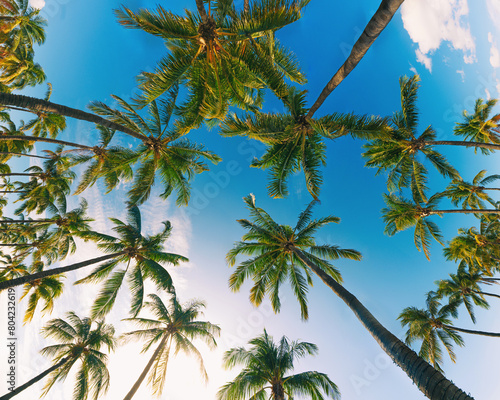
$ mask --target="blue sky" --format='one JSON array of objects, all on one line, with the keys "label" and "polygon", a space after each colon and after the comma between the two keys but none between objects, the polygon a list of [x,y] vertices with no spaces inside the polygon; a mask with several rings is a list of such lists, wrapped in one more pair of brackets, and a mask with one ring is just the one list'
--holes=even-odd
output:
[{"label": "blue sky", "polygon": [[[252,157],[262,155],[263,145],[240,138],[221,138],[216,129],[191,132],[188,136],[220,155],[224,161],[194,179],[191,205],[185,209],[176,208],[173,198],[163,202],[154,197],[141,208],[148,233],[159,229],[159,221],[169,219],[175,228],[169,249],[189,257],[189,263],[172,271],[182,301],[195,297],[207,301],[205,317],[223,328],[219,348],[216,352],[203,351],[210,382],[205,387],[197,375],[196,363],[180,357],[171,360],[169,377],[162,399],[213,399],[217,389],[238,372],[221,371],[220,356],[223,351],[261,333],[264,326],[276,339],[284,335],[318,344],[319,356],[298,363],[298,370],[312,369],[327,373],[339,387],[344,399],[384,400],[417,400],[425,398],[400,369],[392,364],[346,306],[318,281],[309,291],[310,321],[301,322],[298,305],[289,290],[283,289],[283,310],[279,316],[271,313],[267,304],[257,310],[248,301],[249,284],[236,294],[230,292],[226,283],[231,272],[224,260],[226,252],[244,233],[235,220],[249,216],[241,198],[252,192],[258,203],[281,223],[294,224],[298,214],[311,200],[300,173],[290,180],[290,197],[278,200],[267,197],[266,172],[248,167]],[[387,116],[400,108],[398,77],[418,73],[422,79],[419,100],[421,129],[432,123],[440,139],[452,138],[452,129],[464,109],[471,110],[476,98],[500,97],[500,81],[500,0],[477,2],[464,0],[407,0],[352,74],[337,88],[315,115],[320,116],[336,111]],[[405,306],[423,306],[426,291],[434,289],[433,282],[455,271],[455,265],[444,262],[439,244],[433,242],[431,262],[413,246],[413,232],[402,232],[393,237],[384,236],[380,210],[384,205],[385,177],[365,167],[361,155],[363,142],[346,137],[328,144],[324,183],[315,216],[334,214],[342,219],[341,223],[321,230],[317,240],[362,251],[363,262],[341,261],[335,264],[342,270],[345,285],[391,331],[402,339],[403,332],[396,318]],[[51,101],[82,109],[93,99],[111,103],[111,93],[127,99],[135,92],[135,76],[142,70],[151,70],[166,51],[160,39],[137,30],[126,30],[116,23],[112,10],[123,4],[134,10],[143,7],[152,8],[157,2],[145,0],[104,1],[46,0],[41,13],[48,19],[47,42],[36,52],[54,89]],[[378,0],[335,3],[327,0],[312,0],[300,21],[279,31],[278,38],[295,53],[308,77],[308,102],[313,101],[343,61],[379,4]],[[493,399],[500,388],[495,367],[500,348],[495,339],[464,337],[467,347],[457,350],[458,363],[445,362],[446,376],[477,399]],[[38,349],[48,344],[37,335],[40,328],[48,320],[73,310],[83,316],[88,312],[96,288],[71,286],[72,280],[85,274],[68,275],[66,292],[52,313],[22,328],[19,384],[43,369],[50,363],[37,354]],[[111,356],[112,385],[106,399],[121,399],[146,363],[148,356],[137,356],[141,346],[128,343]],[[109,230],[108,217],[124,218],[124,186],[112,194],[103,196],[100,184],[82,194],[91,203],[90,213],[99,229]],[[497,174],[498,156],[481,157],[470,150],[442,148],[443,152],[467,181],[483,168]],[[445,216],[437,221],[448,241],[459,228],[475,224],[472,218]],[[95,138],[92,125],[71,121],[66,136],[90,144]],[[492,311],[478,311],[478,330],[500,331],[500,324],[493,316],[498,309],[492,300]],[[119,321],[127,314],[127,297],[124,291],[109,319],[121,333],[131,328]],[[47,395],[54,400],[69,398],[73,384],[70,379]],[[195,7],[194,0],[160,3],[178,14]],[[87,258],[96,252],[89,244],[85,244],[67,263]],[[448,182],[432,174],[430,183],[432,191],[442,191]],[[282,111],[280,103],[269,96],[266,111]],[[40,388],[33,388],[17,398],[33,399]],[[33,96],[43,96],[44,87],[23,91]],[[463,312],[456,326],[472,327]],[[148,398],[148,388],[142,387],[136,398]],[[119,135],[116,144],[127,145],[127,138]]]}]

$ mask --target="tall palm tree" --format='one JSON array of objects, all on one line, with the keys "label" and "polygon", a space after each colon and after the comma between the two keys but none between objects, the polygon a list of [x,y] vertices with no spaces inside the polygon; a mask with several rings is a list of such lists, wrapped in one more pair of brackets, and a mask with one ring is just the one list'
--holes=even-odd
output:
[{"label": "tall palm tree", "polygon": [[357,65],[380,34],[388,24],[404,0],[382,0],[380,5],[376,12],[366,26],[364,30],[354,45],[348,58],[331,79],[322,91],[318,98],[309,110],[307,114],[307,119],[311,119],[317,110],[331,93],[350,73]]},{"label": "tall palm tree", "polygon": [[93,102],[90,107],[91,110],[113,122],[124,126],[136,132],[142,142],[130,156],[129,163],[140,162],[141,164],[137,170],[132,187],[129,192],[129,205],[139,205],[148,199],[155,180],[159,175],[162,182],[164,191],[161,197],[167,198],[174,189],[177,193],[177,204],[187,204],[189,199],[189,180],[198,173],[209,170],[203,159],[216,163],[222,160],[217,155],[186,139],[180,139],[181,133],[177,130],[169,129],[170,120],[174,111],[178,88],[176,87],[169,91],[168,97],[162,100],[151,102],[148,106],[148,116],[144,119],[135,108],[117,96],[112,96],[120,105],[122,110],[113,109],[101,102]]},{"label": "tall palm tree", "polygon": [[457,207],[461,201],[461,208],[485,208],[483,201],[486,201],[492,205],[496,203],[485,191],[490,190],[500,190],[500,188],[489,188],[485,186],[494,181],[500,179],[500,175],[496,174],[485,177],[486,173],[486,170],[482,170],[474,177],[472,183],[466,182],[459,178],[454,178],[444,193],[452,202]]},{"label": "tall palm tree", "polygon": [[[473,113],[471,115],[464,110],[464,122],[457,123],[454,130],[454,135],[462,136],[467,140],[474,142],[489,143],[498,145],[500,142],[500,113],[490,117],[492,111],[497,102],[497,99],[491,99],[485,102],[480,98],[476,100]],[[488,148],[480,148],[483,154],[488,154],[491,152]]]},{"label": "tall palm tree", "polygon": [[[127,224],[116,218],[110,218],[115,225],[112,229],[119,237],[89,231],[84,237],[99,242],[98,248],[107,253],[115,254],[114,258],[98,267],[91,274],[75,283],[94,283],[105,280],[91,310],[91,318],[102,318],[110,311],[113,306],[122,283],[126,280],[131,292],[131,303],[130,316],[136,317],[143,305],[144,297],[144,280],[149,279],[156,285],[157,289],[169,291],[173,290],[172,278],[163,265],[176,265],[188,259],[180,255],[163,251],[164,243],[170,236],[172,228],[170,222],[165,221],[163,230],[155,235],[149,236],[143,236],[141,230],[141,217],[139,208],[134,206],[128,209]],[[124,269],[115,269],[120,264],[126,265]]]},{"label": "tall palm tree", "polygon": [[15,396],[27,388],[50,374],[49,378],[42,392],[42,396],[46,395],[56,382],[65,380],[74,365],[79,364],[79,368],[76,374],[75,385],[73,396],[73,400],[87,400],[90,394],[95,400],[105,394],[109,388],[110,376],[106,366],[107,355],[100,351],[104,346],[109,351],[113,351],[116,346],[115,332],[113,326],[102,321],[96,322],[89,318],[80,318],[73,312],[68,312],[65,320],[59,318],[51,320],[42,330],[43,336],[57,340],[59,344],[47,346],[41,350],[42,354],[53,358],[54,365],[8,394],[1,397],[2,400],[6,400]]},{"label": "tall palm tree", "polygon": [[[37,137],[48,137],[55,138],[62,131],[66,128],[66,122],[65,117],[55,113],[49,113],[40,111],[36,113],[37,117],[31,120],[20,128],[23,131],[31,130],[33,135]],[[52,93],[52,85],[48,82],[48,89],[46,94],[43,100],[49,101],[50,97]]]},{"label": "tall palm tree", "polygon": [[[25,315],[23,321],[25,323],[29,322],[33,319],[36,310],[39,303],[43,301],[44,305],[40,314],[51,313],[54,306],[54,300],[62,294],[64,285],[62,284],[60,276],[51,276],[37,280],[32,281],[24,285],[23,293],[20,298],[20,300],[29,295],[26,308]],[[29,270],[30,273],[41,271],[45,268],[41,261],[36,261]]]},{"label": "tall palm tree", "polygon": [[14,52],[21,43],[24,43],[31,48],[34,43],[41,44],[45,42],[45,32],[44,28],[48,22],[44,18],[39,15],[40,10],[31,7],[28,0],[17,0],[4,4],[5,12],[0,17],[2,24],[1,31],[9,35],[9,49]]},{"label": "tall palm tree", "polygon": [[273,338],[264,330],[263,334],[249,341],[252,347],[248,350],[242,347],[231,349],[225,352],[223,360],[225,368],[232,368],[237,365],[242,365],[244,368],[233,381],[225,384],[217,394],[217,400],[234,400],[263,399],[277,400],[294,399],[295,395],[318,400],[329,398],[336,400],[340,399],[340,393],[336,385],[330,380],[326,374],[315,371],[309,371],[296,374],[288,375],[294,368],[294,361],[309,355],[316,355],[318,351],[317,345],[311,343],[298,341],[290,341],[283,335],[278,344],[274,343]]},{"label": "tall palm tree", "polygon": [[262,100],[261,88],[269,86],[280,98],[286,95],[285,77],[303,84],[305,79],[298,69],[295,60],[279,43],[274,36],[274,32],[300,18],[302,9],[310,0],[280,0],[274,1],[254,0],[246,11],[237,11],[231,0],[208,0],[208,14],[202,0],[196,0],[198,14],[186,10],[186,16],[175,15],[160,6],[153,12],[143,9],[134,12],[124,7],[116,12],[119,23],[128,28],[141,29],[165,40],[171,53],[161,60],[153,73],[144,72],[140,80],[140,86],[143,92],[138,100],[143,104],[149,103],[177,84],[184,84],[188,91],[187,100],[180,108],[182,117],[179,124],[184,132],[197,127],[206,119],[223,119],[228,111],[228,105],[232,104],[245,109],[254,109],[261,106]]},{"label": "tall palm tree", "polygon": [[420,79],[417,74],[410,78],[405,76],[400,78],[401,98],[402,109],[391,117],[392,130],[386,130],[384,135],[370,141],[363,147],[367,149],[362,155],[367,159],[366,166],[378,168],[377,174],[389,170],[387,182],[388,191],[392,193],[405,187],[410,187],[415,196],[421,201],[427,200],[425,195],[427,178],[427,170],[423,163],[417,158],[419,154],[423,155],[427,161],[435,167],[441,175],[451,178],[459,178],[459,174],[442,155],[433,149],[433,145],[436,144],[436,133],[430,125],[419,135],[417,131],[419,118],[417,107],[417,93]]},{"label": "tall palm tree", "polygon": [[[250,298],[254,304],[259,304],[265,295],[269,296],[274,310],[279,312],[279,286],[288,278],[303,310],[306,305],[305,293],[307,288],[307,282],[312,283],[311,271],[315,273],[328,287],[348,305],[363,325],[395,363],[401,368],[427,397],[437,400],[472,399],[417,355],[380,323],[364,306],[359,300],[339,283],[340,275],[324,258],[335,259],[341,257],[360,259],[360,254],[354,250],[346,250],[330,245],[316,245],[313,235],[320,227],[332,222],[338,222],[338,218],[331,216],[311,221],[313,202],[301,213],[295,229],[277,223],[263,209],[256,207],[253,195],[244,198],[253,220],[239,220],[240,224],[249,230],[228,254],[227,259],[230,265],[235,265],[237,255],[247,255],[253,257],[240,263],[228,282],[233,290],[238,290],[247,278],[252,277],[255,283]],[[305,272],[307,280],[300,274],[301,269]]]},{"label": "tall palm tree", "polygon": [[305,99],[305,91],[300,92],[294,88],[290,88],[284,103],[288,113],[259,113],[247,114],[244,119],[232,114],[228,116],[221,127],[221,132],[226,136],[244,135],[249,138],[259,140],[267,145],[267,152],[260,158],[253,161],[252,166],[270,170],[269,194],[273,197],[284,197],[288,195],[287,180],[292,174],[300,170],[304,172],[307,189],[314,199],[318,198],[321,184],[323,180],[320,168],[326,164],[326,146],[324,139],[333,139],[345,134],[349,133],[356,137],[375,136],[386,127],[386,120],[374,117],[360,116],[349,114],[332,114],[316,119],[306,119],[307,109]]},{"label": "tall palm tree", "polygon": [[474,311],[474,305],[487,309],[490,307],[484,296],[487,295],[495,297],[500,297],[499,295],[483,292],[479,284],[483,282],[484,273],[467,271],[467,266],[463,261],[459,266],[457,274],[450,274],[450,279],[435,281],[438,286],[437,295],[441,297],[445,296],[450,297],[453,303],[464,304],[471,319],[476,324],[476,319]]},{"label": "tall palm tree", "polygon": [[214,336],[219,334],[220,330],[218,326],[206,321],[197,320],[202,314],[201,309],[205,307],[205,302],[194,300],[183,305],[179,303],[175,295],[171,295],[168,305],[165,305],[159,296],[152,294],[148,297],[152,300],[144,305],[152,312],[156,319],[134,318],[126,319],[140,325],[145,328],[123,334],[124,339],[136,338],[147,341],[141,352],[145,352],[158,342],[158,345],[140,376],[131,389],[124,398],[124,400],[131,400],[149,372],[149,382],[153,390],[153,394],[160,396],[164,387],[168,362],[172,351],[174,355],[181,350],[190,355],[194,355],[198,359],[203,377],[207,380],[207,375],[201,355],[191,341],[195,339],[201,339],[211,347],[216,347],[216,342]]},{"label": "tall palm tree", "polygon": [[498,269],[500,258],[500,241],[497,239],[500,232],[500,225],[498,219],[494,220],[489,220],[482,216],[479,231],[474,227],[467,229],[461,227],[458,231],[459,235],[455,236],[444,250],[444,255],[448,260],[464,262],[468,265],[470,270],[474,272],[479,271],[483,272],[491,276],[494,271]]},{"label": "tall palm tree", "polygon": [[426,305],[427,309],[419,309],[415,307],[408,307],[404,309],[398,318],[400,320],[403,327],[408,326],[406,334],[406,343],[410,345],[417,340],[421,341],[421,348],[419,352],[419,356],[430,362],[436,369],[442,372],[441,364],[442,362],[442,353],[441,344],[444,346],[451,360],[455,362],[456,358],[453,348],[453,343],[464,347],[464,341],[458,332],[494,337],[500,337],[500,333],[486,332],[466,329],[453,326],[450,317],[457,318],[458,314],[457,308],[460,303],[459,298],[450,298],[449,304],[442,306],[439,301],[439,297],[436,293],[431,291],[427,294]]},{"label": "tall palm tree", "polygon": [[437,193],[429,198],[427,202],[424,204],[397,196],[384,194],[384,199],[388,207],[382,209],[383,219],[386,224],[385,233],[391,236],[410,227],[415,227],[414,240],[418,251],[423,250],[427,259],[430,259],[430,250],[429,252],[430,239],[433,238],[443,245],[442,236],[438,227],[434,222],[427,220],[427,217],[434,215],[451,214],[456,213],[482,215],[490,214],[499,215],[500,209],[437,209],[438,202],[443,197],[443,193]]}]

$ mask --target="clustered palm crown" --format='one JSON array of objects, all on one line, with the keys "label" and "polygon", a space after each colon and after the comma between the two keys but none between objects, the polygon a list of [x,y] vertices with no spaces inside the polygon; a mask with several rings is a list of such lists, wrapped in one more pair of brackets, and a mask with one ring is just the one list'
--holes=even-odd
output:
[{"label": "clustered palm crown", "polygon": [[301,10],[310,0],[293,1],[287,0],[270,1],[262,0],[253,2],[248,11],[237,11],[230,0],[208,1],[209,10],[207,14],[202,0],[197,0],[198,15],[186,10],[186,16],[178,16],[158,6],[154,13],[147,10],[132,11],[126,8],[116,11],[120,23],[126,27],[142,29],[165,40],[171,54],[162,59],[154,72],[144,72],[140,80],[142,93],[138,101],[143,104],[151,102],[176,84],[184,84],[188,89],[187,100],[179,108],[182,115],[179,125],[185,131],[198,126],[206,119],[223,119],[227,113],[229,103],[242,108],[255,110],[262,105],[262,89],[269,86],[280,98],[286,95],[285,77],[304,84],[305,79],[299,70],[293,57],[282,47],[274,36],[275,31],[297,20]]},{"label": "clustered palm crown", "polygon": [[301,259],[298,253],[304,255],[326,273],[338,282],[342,282],[341,273],[327,260],[343,258],[358,260],[362,257],[358,251],[351,249],[343,249],[338,246],[325,244],[317,245],[313,236],[319,228],[333,222],[337,223],[341,220],[334,215],[312,220],[312,209],[316,201],[311,202],[299,216],[297,223],[294,228],[276,223],[267,212],[255,205],[255,199],[253,195],[248,195],[244,200],[250,212],[251,220],[243,219],[238,221],[240,225],[249,231],[242,237],[242,241],[235,243],[234,247],[229,251],[226,258],[230,266],[235,265],[237,256],[242,255],[251,257],[238,265],[229,280],[229,287],[236,292],[247,278],[252,277],[254,284],[250,292],[250,301],[257,305],[261,304],[265,295],[269,296],[273,309],[278,312],[281,306],[279,295],[279,287],[288,279],[301,308],[301,315],[304,320],[308,318],[307,296],[308,285],[312,285],[312,277],[310,269]]}]

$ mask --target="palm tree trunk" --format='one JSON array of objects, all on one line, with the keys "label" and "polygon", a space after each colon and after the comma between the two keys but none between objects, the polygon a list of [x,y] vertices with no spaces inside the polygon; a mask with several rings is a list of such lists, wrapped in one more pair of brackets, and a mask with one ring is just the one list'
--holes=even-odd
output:
[{"label": "palm tree trunk", "polygon": [[330,94],[349,74],[356,66],[364,56],[373,43],[388,24],[404,0],[382,0],[380,6],[367,25],[360,37],[356,42],[353,47],[350,54],[344,63],[332,78],[323,90],[307,114],[306,118],[310,119]]},{"label": "palm tree trunk", "polygon": [[64,273],[82,268],[91,265],[113,258],[117,257],[125,253],[125,251],[115,253],[95,258],[81,262],[69,265],[69,266],[55,268],[38,272],[33,274],[27,275],[22,277],[0,282],[0,291],[8,288],[17,286],[43,278]]},{"label": "palm tree trunk", "polygon": [[10,93],[0,93],[0,104],[5,106],[10,105],[16,106],[24,109],[27,111],[35,111],[48,112],[97,124],[104,126],[108,128],[126,133],[142,141],[144,139],[142,135],[120,124],[109,121],[97,115],[80,110],[64,106],[44,100],[21,95],[17,95]]},{"label": "palm tree trunk", "polygon": [[163,349],[165,345],[167,340],[170,336],[167,334],[165,334],[155,351],[148,362],[148,363],[135,383],[131,389],[124,398],[123,400],[129,400],[133,397],[147,375],[149,371],[155,360]]},{"label": "palm tree trunk", "polygon": [[466,328],[460,328],[448,325],[444,325],[442,326],[452,330],[465,333],[474,334],[483,336],[494,337],[500,337],[500,333],[488,332],[465,329]]},{"label": "palm tree trunk", "polygon": [[36,158],[47,159],[51,159],[51,157],[40,156],[36,155],[27,154],[23,153],[9,152],[0,152],[0,155],[9,155],[20,156],[24,156]]},{"label": "palm tree trunk", "polygon": [[473,400],[473,399],[447,379],[437,370],[419,356],[405,344],[390,332],[367,310],[359,300],[320,268],[309,260],[307,256],[297,248],[293,248],[294,252],[301,261],[309,268],[346,303],[363,325],[375,339],[380,346],[401,369],[409,376],[419,389],[425,396],[432,400]]},{"label": "palm tree trunk", "polygon": [[0,224],[22,223],[44,223],[51,222],[55,223],[55,221],[51,219],[41,219],[39,220],[0,220]]},{"label": "palm tree trunk", "polygon": [[496,209],[455,209],[451,210],[429,210],[430,215],[435,214],[452,213],[469,214],[473,213],[484,214],[500,214],[500,210]]},{"label": "palm tree trunk", "polygon": [[196,0],[196,2],[197,8],[203,23],[207,23],[208,21],[208,16],[205,9],[203,2],[203,0]]},{"label": "palm tree trunk", "polygon": [[458,146],[473,147],[477,147],[492,150],[500,150],[500,144],[495,144],[478,142],[462,141],[424,141],[423,144],[432,146],[435,145],[449,145]]},{"label": "palm tree trunk", "polygon": [[486,292],[479,291],[476,293],[483,295],[499,298],[500,298],[500,295]]},{"label": "palm tree trunk", "polygon": [[0,194],[8,194],[23,193],[27,193],[27,191],[0,191]]},{"label": "palm tree trunk", "polygon": [[18,387],[6,395],[0,397],[0,400],[6,400],[10,399],[18,394],[35,383],[39,381],[49,374],[53,371],[60,367],[70,360],[70,357],[66,357],[61,359],[58,363],[41,373],[24,384]]},{"label": "palm tree trunk", "polygon": [[17,176],[38,176],[41,174],[37,173],[2,173],[1,175],[0,173],[0,177]]},{"label": "palm tree trunk", "polygon": [[244,12],[247,13],[248,13],[250,9],[249,4],[249,0],[244,0]]},{"label": "palm tree trunk", "polygon": [[93,147],[88,146],[71,142],[64,141],[56,139],[40,137],[36,136],[16,135],[6,135],[0,134],[0,140],[8,141],[9,140],[35,141],[42,142],[52,143],[62,145],[70,146],[91,151],[93,150]]}]

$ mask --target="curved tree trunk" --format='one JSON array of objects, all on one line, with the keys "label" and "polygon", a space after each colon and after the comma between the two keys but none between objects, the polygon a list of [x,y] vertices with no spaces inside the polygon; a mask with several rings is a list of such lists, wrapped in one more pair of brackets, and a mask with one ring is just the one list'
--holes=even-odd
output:
[{"label": "curved tree trunk", "polygon": [[331,79],[310,109],[306,117],[310,119],[330,94],[350,73],[364,56],[373,43],[388,24],[404,0],[382,0],[378,9],[366,26],[360,37],[356,42],[353,47],[350,54],[344,63]]},{"label": "curved tree trunk", "polygon": [[33,274],[27,275],[22,277],[0,282],[0,291],[8,288],[17,286],[43,278],[64,273],[75,270],[107,260],[113,258],[117,257],[125,253],[124,251],[115,253],[99,257],[62,267],[54,268],[47,270],[41,271]]},{"label": "curved tree trunk", "polygon": [[23,193],[27,193],[27,191],[0,191],[0,194],[10,194]]},{"label": "curved tree trunk", "polygon": [[143,381],[147,375],[151,367],[158,356],[165,346],[167,341],[170,336],[165,334],[155,351],[151,357],[143,371],[131,389],[124,398],[124,400],[130,400],[135,394],[139,388]]},{"label": "curved tree trunk", "polygon": [[0,155],[4,155],[21,156],[25,156],[35,158],[47,159],[51,159],[51,157],[40,156],[36,155],[27,154],[23,153],[9,152],[0,152]]},{"label": "curved tree trunk", "polygon": [[466,333],[478,335],[492,337],[500,337],[500,333],[471,330],[463,328],[459,328],[454,326],[446,325],[442,326],[455,331]]},{"label": "curved tree trunk", "polygon": [[460,141],[424,141],[423,144],[426,145],[451,145],[456,146],[473,147],[477,147],[492,150],[500,150],[500,144],[484,143],[480,142]]},{"label": "curved tree trunk", "polygon": [[205,9],[203,2],[203,0],[196,0],[196,5],[201,18],[203,23],[207,23],[208,21],[208,16]]},{"label": "curved tree trunk", "polygon": [[297,257],[317,275],[318,275],[325,284],[346,303],[363,325],[375,339],[380,346],[401,369],[409,376],[419,389],[425,396],[432,400],[473,400],[473,399],[447,379],[437,370],[419,356],[405,344],[390,332],[368,311],[358,299],[330,276],[309,260],[303,252],[295,248],[293,250]]},{"label": "curved tree trunk", "polygon": [[42,379],[53,371],[65,364],[65,363],[71,359],[68,357],[61,359],[58,363],[41,373],[24,384],[16,388],[16,389],[1,397],[0,396],[0,400],[6,400],[10,399],[29,387]]},{"label": "curved tree trunk", "polygon": [[499,298],[500,298],[500,295],[486,292],[479,291],[476,293],[483,295]]},{"label": "curved tree trunk", "polygon": [[93,147],[88,146],[56,139],[40,137],[36,136],[16,135],[4,135],[0,134],[0,140],[7,141],[11,140],[24,141],[35,141],[51,143],[70,146],[91,151],[93,151]]},{"label": "curved tree trunk", "polygon": [[138,133],[120,124],[109,121],[104,118],[94,114],[61,105],[44,100],[26,96],[7,93],[0,93],[0,105],[8,106],[9,105],[16,106],[27,110],[28,111],[37,111],[48,112],[97,124],[104,126],[108,128],[126,133],[142,141],[144,138]]},{"label": "curved tree trunk", "polygon": [[0,220],[0,224],[4,224],[21,223],[46,223],[51,222],[55,223],[56,221],[52,219],[43,219],[39,220]]},{"label": "curved tree trunk", "polygon": [[484,214],[500,214],[500,210],[496,209],[455,209],[451,210],[429,210],[430,215],[437,214],[469,214],[473,213]]},{"label": "curved tree trunk", "polygon": [[0,177],[17,176],[38,176],[41,174],[37,173],[2,173],[1,175],[0,173]]}]

